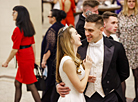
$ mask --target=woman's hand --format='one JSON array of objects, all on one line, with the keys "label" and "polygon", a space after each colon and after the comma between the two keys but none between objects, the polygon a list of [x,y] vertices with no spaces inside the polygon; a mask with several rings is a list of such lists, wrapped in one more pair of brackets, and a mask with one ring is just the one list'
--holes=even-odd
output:
[{"label": "woman's hand", "polygon": [[18,49],[12,49],[9,56],[6,61],[2,64],[2,67],[8,67],[9,62],[11,61],[14,56],[18,51]]},{"label": "woman's hand", "polygon": [[41,67],[43,68],[47,67],[46,66],[47,61],[51,54],[50,50],[48,50],[47,53],[44,54],[43,57],[41,64]]},{"label": "woman's hand", "polygon": [[8,63],[6,62],[5,61],[2,65],[2,67],[8,67]]},{"label": "woman's hand", "polygon": [[91,69],[92,65],[92,59],[88,56],[87,55],[85,60],[83,60],[83,63],[85,67],[85,69]]},{"label": "woman's hand", "polygon": [[96,79],[96,77],[91,75],[89,75],[88,78],[88,82],[95,83]]},{"label": "woman's hand", "polygon": [[44,61],[42,61],[41,66],[43,68],[47,67],[46,66],[46,62]]}]

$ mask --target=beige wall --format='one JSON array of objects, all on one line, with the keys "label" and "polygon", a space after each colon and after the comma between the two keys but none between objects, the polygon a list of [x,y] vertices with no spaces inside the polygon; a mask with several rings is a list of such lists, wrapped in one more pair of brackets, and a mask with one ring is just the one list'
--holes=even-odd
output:
[{"label": "beige wall", "polygon": [[[16,5],[24,5],[28,10],[30,14],[31,20],[34,25],[34,26],[36,33],[35,37],[36,45],[36,61],[39,61],[40,55],[40,47],[42,39],[42,31],[41,14],[41,0],[3,0],[5,1],[1,0],[0,1],[0,65],[5,61],[10,53],[11,49],[12,49],[12,45],[11,36],[13,31],[15,27],[15,23],[12,19],[12,8]],[[15,58],[9,63],[9,67],[14,67],[15,65]]]},{"label": "beige wall", "polygon": [[[14,0],[14,2],[11,2],[11,0],[5,0],[5,2],[2,1],[4,0],[0,0],[0,62],[1,64],[4,60],[5,61],[9,54],[12,47],[12,43],[11,38],[12,33],[15,26],[15,22],[13,22],[12,17],[12,9],[15,5],[19,4],[19,0]],[[14,64],[15,60],[13,60],[11,61],[9,66],[14,66]]]},{"label": "beige wall", "polygon": [[20,4],[24,5],[28,10],[30,14],[31,20],[34,26],[36,33],[35,37],[36,45],[36,62],[39,62],[40,56],[41,45],[42,37],[42,18],[41,14],[42,16],[41,0],[20,0]]}]

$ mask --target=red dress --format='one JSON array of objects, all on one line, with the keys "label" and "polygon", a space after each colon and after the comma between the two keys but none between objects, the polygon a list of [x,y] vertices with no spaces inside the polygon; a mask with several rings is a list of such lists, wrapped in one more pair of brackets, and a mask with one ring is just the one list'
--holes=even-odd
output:
[{"label": "red dress", "polygon": [[[67,13],[66,18],[61,21],[61,22],[64,26],[66,23],[69,27],[70,24],[74,26],[75,25],[74,22],[75,21],[74,14],[76,12],[75,9],[76,8],[74,0],[70,0],[71,4],[71,6],[68,12]],[[64,4],[65,0],[63,3],[63,0],[61,0],[62,5],[63,9],[62,9],[64,12],[64,7],[65,5]]]},{"label": "red dress", "polygon": [[32,37],[25,37],[23,32],[20,32],[20,29],[17,27],[16,27],[13,32],[12,39],[13,43],[13,47],[11,48],[16,49],[18,49],[18,52],[16,53],[16,57],[18,65],[18,68],[17,73],[15,79],[21,83],[30,84],[31,84],[37,81],[37,80],[34,73],[34,65],[35,61],[34,54],[32,46],[27,48],[21,49],[20,50],[20,46],[23,46],[33,44],[35,43],[33,35]]}]

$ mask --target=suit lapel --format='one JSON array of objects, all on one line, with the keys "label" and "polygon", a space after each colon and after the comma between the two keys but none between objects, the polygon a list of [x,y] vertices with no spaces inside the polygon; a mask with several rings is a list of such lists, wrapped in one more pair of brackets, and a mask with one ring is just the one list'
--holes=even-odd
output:
[{"label": "suit lapel", "polygon": [[109,41],[111,40],[109,40],[104,37],[104,56],[103,69],[102,78],[103,80],[108,70],[113,56],[114,50],[114,48],[113,44]]}]

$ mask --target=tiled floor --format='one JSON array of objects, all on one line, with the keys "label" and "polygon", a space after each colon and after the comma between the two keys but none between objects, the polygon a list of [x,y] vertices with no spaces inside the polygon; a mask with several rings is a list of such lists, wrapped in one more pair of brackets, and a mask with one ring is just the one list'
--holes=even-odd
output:
[{"label": "tiled floor", "polygon": [[[4,68],[0,66],[0,102],[13,102],[14,98],[14,79],[16,71],[16,69],[14,68]],[[130,73],[130,77],[127,79],[126,83],[127,87],[126,92],[127,102],[132,102],[133,98],[135,97],[134,93],[133,82],[133,78],[132,73]],[[22,92],[23,92],[21,100],[21,102],[34,102],[34,101],[32,97],[31,93],[26,91],[26,85],[23,84]],[[41,96],[41,92],[39,92],[40,94]]]},{"label": "tiled floor", "polygon": [[[15,92],[14,83],[14,78],[16,73],[16,69],[14,68],[4,68],[0,66],[0,102],[14,102],[14,92],[15,94],[14,90]],[[31,94],[31,92],[27,91],[26,90],[26,86],[24,83],[22,86],[22,97],[20,102],[34,102],[33,98]],[[39,92],[41,96],[42,93],[43,92]]]},{"label": "tiled floor", "polygon": [[[0,79],[0,102],[14,102],[14,92],[15,94],[14,90],[15,92],[14,85],[14,80],[13,79],[1,78]],[[24,83],[22,86],[22,97],[20,102],[34,102],[33,97],[32,98],[31,92],[27,91],[26,90],[26,86]],[[41,92],[39,92],[40,94],[41,96]]]}]

